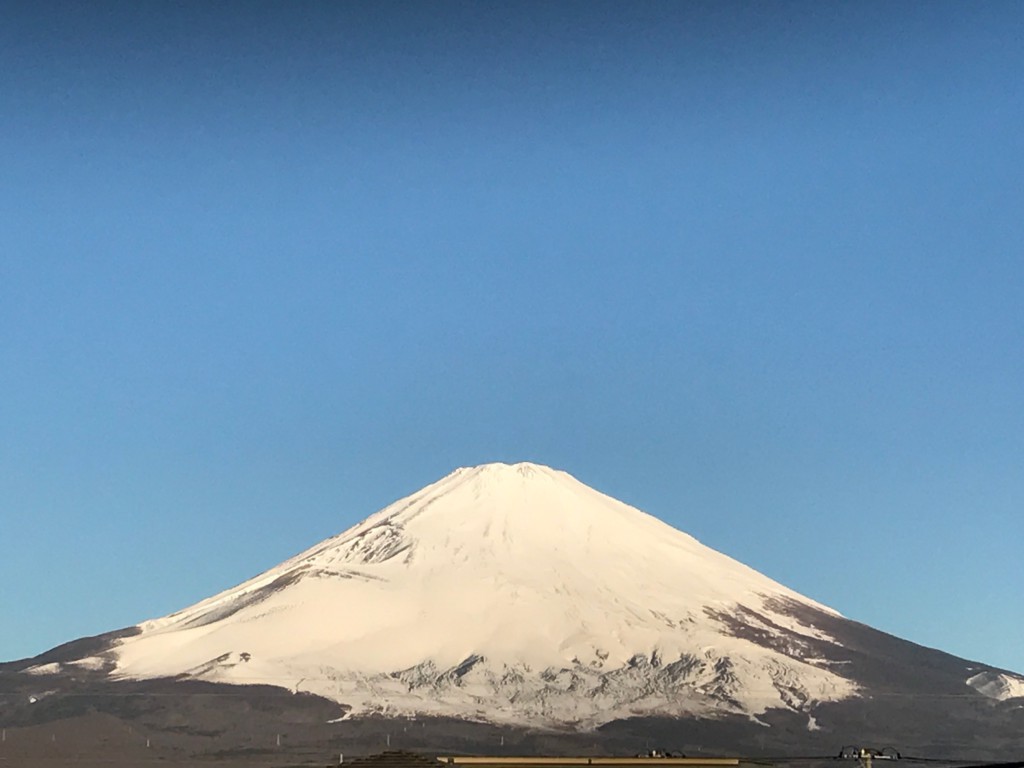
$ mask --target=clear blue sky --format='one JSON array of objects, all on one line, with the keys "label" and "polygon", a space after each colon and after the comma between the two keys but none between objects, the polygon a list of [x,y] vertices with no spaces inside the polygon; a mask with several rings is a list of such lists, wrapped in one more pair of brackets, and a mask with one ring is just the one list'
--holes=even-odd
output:
[{"label": "clear blue sky", "polygon": [[854,618],[927,645],[1024,672],[1024,180],[1024,5],[1004,2],[698,3],[388,3],[9,3],[0,38],[0,660],[32,655],[58,643],[165,614],[254,575],[461,465],[529,459],[562,468]]}]

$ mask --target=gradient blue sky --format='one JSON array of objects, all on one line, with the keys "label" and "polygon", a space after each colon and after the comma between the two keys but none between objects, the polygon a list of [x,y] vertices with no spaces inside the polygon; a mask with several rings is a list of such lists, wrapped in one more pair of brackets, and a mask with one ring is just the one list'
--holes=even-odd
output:
[{"label": "gradient blue sky", "polygon": [[526,459],[559,467],[856,619],[930,646],[1024,672],[1024,93],[1024,6],[1018,3],[321,3],[9,3],[0,37],[0,660],[32,655],[63,641],[160,616],[244,580],[461,465]]}]

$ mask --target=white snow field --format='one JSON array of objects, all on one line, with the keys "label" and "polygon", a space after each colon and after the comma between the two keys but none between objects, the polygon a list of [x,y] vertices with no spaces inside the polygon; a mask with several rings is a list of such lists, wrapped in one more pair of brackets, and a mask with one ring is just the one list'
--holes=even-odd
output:
[{"label": "white snow field", "polygon": [[[110,653],[116,676],[137,679],[179,675],[234,684],[265,683],[318,694],[348,706],[347,716],[371,712],[436,715],[537,726],[585,728],[630,715],[742,713],[753,717],[771,706],[807,711],[814,703],[854,696],[856,688],[802,641],[830,641],[828,635],[794,617],[834,611],[800,595],[651,516],[592,489],[564,472],[523,462],[463,468],[251,580],[170,616],[143,623],[138,635],[120,640]],[[736,620],[760,634],[761,644],[735,635]],[[782,611],[782,600],[814,610]]]},{"label": "white snow field", "polygon": [[1012,674],[986,671],[970,677],[966,683],[984,695],[997,700],[1002,701],[1013,698],[1024,697],[1024,677]]}]

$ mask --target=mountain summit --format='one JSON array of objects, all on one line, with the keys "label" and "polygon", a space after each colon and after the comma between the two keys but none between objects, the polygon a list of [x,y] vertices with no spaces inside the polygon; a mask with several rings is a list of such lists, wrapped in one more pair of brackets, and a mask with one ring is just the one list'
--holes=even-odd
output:
[{"label": "mountain summit", "polygon": [[[852,622],[649,515],[590,488],[564,472],[529,463],[486,465],[461,469],[368,517],[365,521],[238,586],[174,614],[142,624],[87,655],[25,670],[39,674],[69,668],[102,669],[112,679],[170,678],[239,684],[269,684],[337,701],[345,718],[368,714],[449,716],[466,720],[583,728],[638,715],[679,716],[739,715],[755,719],[769,710],[789,710],[816,729],[815,710],[824,703],[854,699],[913,672],[913,646]],[[1024,681],[1006,673],[921,649],[943,659],[923,659],[931,689],[995,698],[1013,694]]]}]

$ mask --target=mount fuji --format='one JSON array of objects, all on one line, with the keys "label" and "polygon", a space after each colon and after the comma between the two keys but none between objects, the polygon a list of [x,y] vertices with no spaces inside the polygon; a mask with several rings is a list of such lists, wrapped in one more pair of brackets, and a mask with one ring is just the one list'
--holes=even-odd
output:
[{"label": "mount fuji", "polygon": [[634,718],[732,719],[769,727],[782,713],[810,734],[877,706],[919,701],[968,702],[973,709],[964,721],[976,723],[980,711],[1019,711],[1024,700],[1024,678],[1007,671],[964,660],[878,632],[784,586],[649,515],[590,488],[566,473],[534,463],[465,467],[383,509],[348,530],[239,585],[171,615],[100,637],[77,641],[30,660],[2,665],[21,679],[83,678],[119,683],[156,680],[273,687],[333,702],[335,722],[371,717],[423,717],[579,732]]}]

